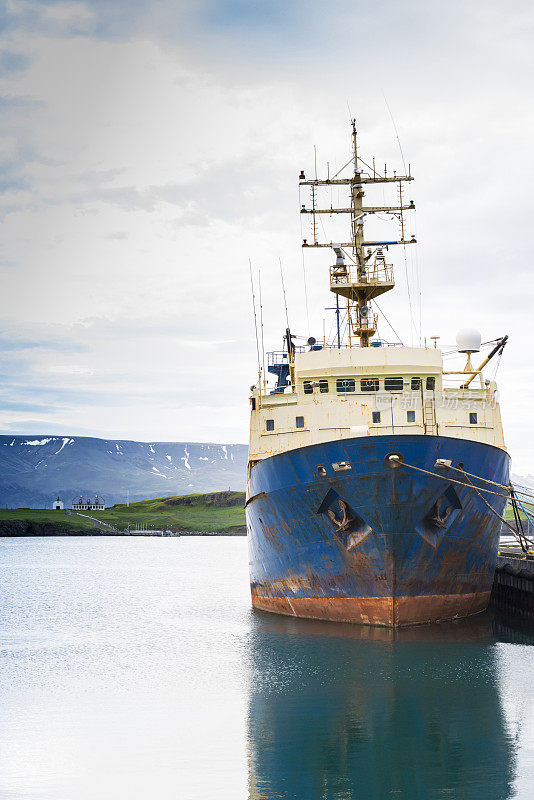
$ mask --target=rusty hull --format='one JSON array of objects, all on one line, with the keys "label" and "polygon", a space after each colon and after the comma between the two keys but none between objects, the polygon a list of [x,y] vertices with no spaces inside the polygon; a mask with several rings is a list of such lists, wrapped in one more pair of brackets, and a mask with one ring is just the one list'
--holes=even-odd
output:
[{"label": "rusty hull", "polygon": [[[436,436],[392,435],[357,438],[311,446],[264,459],[251,470],[247,515],[252,603],[256,609],[297,617],[392,627],[413,625],[469,616],[484,610],[488,605],[495,567],[501,525],[472,489],[402,467],[391,469],[385,457],[392,452],[401,453],[406,462],[432,472],[437,457],[450,459],[473,474],[505,484],[508,480],[509,457],[503,450],[481,443]],[[346,460],[352,468],[340,474],[332,470],[332,464]],[[488,496],[495,510],[500,514],[505,501],[495,496]],[[318,464],[326,468],[327,475],[318,474]]]},{"label": "rusty hull", "polygon": [[252,606],[259,610],[303,618],[371,625],[394,627],[435,622],[469,616],[483,611],[487,608],[490,597],[490,591],[476,593],[453,595],[425,595],[409,597],[349,598],[307,598],[265,597],[252,593]]}]

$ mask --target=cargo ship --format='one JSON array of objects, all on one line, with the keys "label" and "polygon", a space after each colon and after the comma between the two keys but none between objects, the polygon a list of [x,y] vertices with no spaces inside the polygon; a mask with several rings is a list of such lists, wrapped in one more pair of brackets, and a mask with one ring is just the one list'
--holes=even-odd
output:
[{"label": "cargo ship", "polygon": [[[252,604],[255,609],[298,617],[395,627],[463,617],[483,611],[489,602],[504,509],[509,496],[510,458],[505,448],[496,381],[485,377],[484,367],[505,348],[507,336],[482,344],[480,334],[470,328],[458,333],[453,368],[448,368],[445,349],[438,347],[438,336],[409,347],[375,336],[380,329],[376,298],[395,287],[394,269],[389,260],[390,247],[415,245],[415,237],[405,235],[407,214],[416,206],[404,199],[405,188],[412,181],[411,168],[391,175],[360,159],[356,126],[352,121],[350,173],[307,180],[303,170],[298,178],[301,189],[310,193],[310,204],[302,204],[300,212],[312,220],[311,240],[303,239],[303,249],[321,248],[330,253],[329,285],[335,297],[333,341],[309,339],[306,344],[296,344],[287,321],[283,350],[267,353],[267,370],[261,367],[250,397],[250,436],[246,507]],[[318,241],[320,214],[341,214],[350,220],[350,231],[341,242]],[[384,215],[400,224],[394,239],[378,241],[365,235],[366,224],[374,215]],[[364,190],[378,184],[397,190],[396,205],[364,205]],[[320,208],[318,202],[324,186],[349,195],[345,206]],[[266,373],[275,377],[275,386],[268,385]]]}]

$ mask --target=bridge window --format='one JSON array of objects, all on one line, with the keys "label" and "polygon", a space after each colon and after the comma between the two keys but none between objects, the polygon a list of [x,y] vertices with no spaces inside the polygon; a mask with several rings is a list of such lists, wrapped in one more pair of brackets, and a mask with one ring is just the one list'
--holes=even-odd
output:
[{"label": "bridge window", "polygon": [[390,378],[385,378],[384,385],[385,390],[394,392],[403,390],[403,377],[392,377]]},{"label": "bridge window", "polygon": [[426,389],[429,390],[434,390],[435,388],[435,377],[427,377],[426,380]]},{"label": "bridge window", "polygon": [[417,391],[421,389],[421,378],[419,377],[412,377],[411,380],[411,390],[413,391]]},{"label": "bridge window", "polygon": [[267,419],[266,422],[266,430],[269,431],[273,431],[274,429],[274,420],[272,419]]},{"label": "bridge window", "polygon": [[372,422],[375,423],[380,423],[381,417],[381,412],[375,411],[373,411],[372,414]]},{"label": "bridge window", "polygon": [[471,412],[469,415],[469,420],[470,424],[477,424],[477,422],[478,416],[476,412]]},{"label": "bridge window", "polygon": [[319,387],[320,393],[328,393],[329,391],[329,387],[328,380],[323,379],[319,381]]},{"label": "bridge window", "polygon": [[296,419],[296,427],[299,428],[304,428],[304,417],[302,416],[297,416]]},{"label": "bridge window", "polygon": [[378,391],[379,387],[379,379],[361,379],[360,383],[361,391],[364,392],[371,392]]},{"label": "bridge window", "polygon": [[415,412],[416,411],[410,410],[408,411],[407,412],[407,422],[410,423],[415,422]]},{"label": "bridge window", "polygon": [[355,379],[339,379],[336,381],[337,391],[338,393],[349,392],[355,392]]},{"label": "bridge window", "polygon": [[304,381],[303,385],[304,387],[304,393],[307,394],[312,394],[313,392],[313,387],[311,381]]}]

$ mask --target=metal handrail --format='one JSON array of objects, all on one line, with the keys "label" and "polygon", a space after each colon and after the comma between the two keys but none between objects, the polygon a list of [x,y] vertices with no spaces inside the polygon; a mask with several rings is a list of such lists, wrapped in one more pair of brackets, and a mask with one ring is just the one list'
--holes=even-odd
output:
[{"label": "metal handrail", "polygon": [[[288,355],[287,351],[267,351],[267,363],[269,366],[277,364],[288,363]],[[321,350],[360,349],[360,345],[354,342],[351,345],[347,344],[342,344],[338,346],[337,344],[319,344],[315,346],[318,352]],[[389,342],[379,339],[375,343],[371,342],[370,347],[401,347],[404,345],[400,342]],[[304,346],[294,346],[294,353],[312,352],[310,346],[306,345]]]},{"label": "metal handrail", "polygon": [[[362,281],[354,268],[354,270],[348,265],[343,269],[336,265],[330,267],[330,281],[331,285],[351,284],[363,284],[374,285],[384,283],[392,283],[394,278],[393,268],[392,265],[373,265],[366,268],[366,279]],[[353,271],[357,273],[353,277]]]}]

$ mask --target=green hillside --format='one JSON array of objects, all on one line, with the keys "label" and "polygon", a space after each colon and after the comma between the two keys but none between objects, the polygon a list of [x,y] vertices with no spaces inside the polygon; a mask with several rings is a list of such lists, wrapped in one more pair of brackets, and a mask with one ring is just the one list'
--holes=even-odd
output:
[{"label": "green hillside", "polygon": [[[245,521],[244,508],[245,496],[243,492],[224,491],[214,493],[160,498],[132,503],[128,507],[124,504],[115,505],[104,511],[81,512],[108,524],[119,530],[133,530],[137,527],[170,530],[174,532],[193,531],[204,533],[236,533],[245,531]],[[0,535],[51,535],[55,533],[93,532],[97,526],[92,520],[64,511],[24,509],[6,510],[0,509]]]},{"label": "green hillside", "polygon": [[225,491],[214,493],[160,498],[132,503],[128,507],[124,504],[119,504],[100,512],[91,512],[91,515],[120,529],[126,528],[129,523],[132,527],[142,525],[151,528],[163,528],[175,531],[224,532],[245,526],[245,516],[244,511],[245,493]]}]

